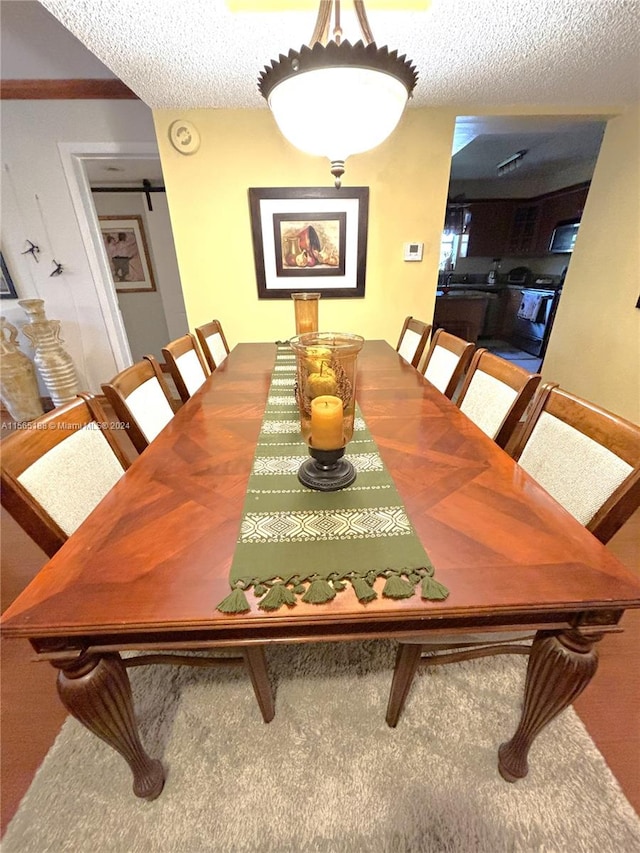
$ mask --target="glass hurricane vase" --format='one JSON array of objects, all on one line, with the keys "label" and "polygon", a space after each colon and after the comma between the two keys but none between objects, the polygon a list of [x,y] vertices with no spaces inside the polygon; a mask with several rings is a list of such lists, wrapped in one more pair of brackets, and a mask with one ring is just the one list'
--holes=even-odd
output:
[{"label": "glass hurricane vase", "polygon": [[291,294],[294,303],[296,335],[299,335],[318,331],[318,303],[321,296],[320,292],[296,292]]},{"label": "glass hurricane vase", "polygon": [[354,429],[357,356],[365,342],[361,336],[348,333],[311,332],[291,338],[290,344],[296,356],[296,399],[299,410],[302,436],[309,447],[310,459],[305,461],[298,472],[298,479],[309,488],[325,491],[334,491],[350,485],[356,478],[355,467],[344,457],[345,447],[352,438]]}]

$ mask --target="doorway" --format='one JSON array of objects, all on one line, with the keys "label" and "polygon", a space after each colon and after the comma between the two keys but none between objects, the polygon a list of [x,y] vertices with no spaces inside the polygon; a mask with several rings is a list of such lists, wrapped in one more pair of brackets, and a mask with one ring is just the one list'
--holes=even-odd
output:
[{"label": "doorway", "polygon": [[[130,198],[142,198],[147,204],[142,185],[142,171],[147,175],[152,163],[159,169],[158,147],[150,143],[110,143],[58,143],[58,148],[79,227],[84,243],[97,297],[101,307],[110,346],[118,372],[132,364],[136,354],[144,348],[146,342],[133,325],[127,331],[108,257],[91,186],[102,182],[109,175],[127,179],[135,177],[139,187],[132,196],[128,193],[117,193]],[[153,194],[152,210],[140,215],[152,247],[149,252],[156,290],[141,295],[159,294],[162,310],[157,310],[155,316],[162,316],[165,322],[159,321],[163,336],[166,328],[167,336],[163,344],[187,332],[188,325],[165,195],[159,192]],[[153,320],[145,325],[144,335],[150,334],[148,326],[154,326]],[[125,172],[105,172],[109,169],[124,168]],[[154,354],[160,338],[156,336],[152,350]],[[111,180],[112,188],[124,182]],[[157,230],[155,225],[164,219],[163,227]],[[126,297],[135,295],[129,292]]]},{"label": "doorway", "polygon": [[[579,225],[606,125],[606,117],[533,116],[525,117],[459,117],[456,121],[446,216],[443,231],[434,325],[466,330],[465,337],[534,373],[541,369],[569,266]],[[563,226],[572,229],[573,241],[566,239]]]},{"label": "doorway", "polygon": [[115,159],[87,159],[84,163],[119,308],[133,361],[138,361],[149,352],[162,362],[161,348],[169,341],[186,333],[188,327],[159,157],[130,159],[122,157]]}]

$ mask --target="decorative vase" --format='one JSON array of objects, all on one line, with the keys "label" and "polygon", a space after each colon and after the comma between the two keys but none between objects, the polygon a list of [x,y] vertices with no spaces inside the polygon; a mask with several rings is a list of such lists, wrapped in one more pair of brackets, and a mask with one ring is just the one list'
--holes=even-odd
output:
[{"label": "decorative vase", "polygon": [[306,487],[322,491],[336,491],[352,484],[357,476],[354,467],[344,456],[345,448],[353,435],[355,411],[356,371],[357,356],[365,341],[361,336],[345,333],[327,333],[313,332],[292,337],[290,344],[296,356],[296,399],[299,410],[302,436],[309,447],[310,458],[303,463],[298,472],[298,478]]},{"label": "decorative vase", "polygon": [[70,356],[61,345],[60,321],[46,319],[43,299],[24,299],[18,301],[29,317],[30,322],[21,329],[34,348],[34,362],[38,370],[55,406],[71,401],[78,393],[78,381],[74,365]]},{"label": "decorative vase", "polygon": [[17,342],[18,332],[16,327],[9,323],[3,315],[0,320],[0,397],[5,407],[13,419],[18,422],[30,421],[43,414],[40,396],[34,367],[30,359],[21,351]]},{"label": "decorative vase", "polygon": [[296,335],[300,335],[318,331],[318,304],[321,294],[316,292],[297,292],[291,294],[294,304],[295,313]]}]

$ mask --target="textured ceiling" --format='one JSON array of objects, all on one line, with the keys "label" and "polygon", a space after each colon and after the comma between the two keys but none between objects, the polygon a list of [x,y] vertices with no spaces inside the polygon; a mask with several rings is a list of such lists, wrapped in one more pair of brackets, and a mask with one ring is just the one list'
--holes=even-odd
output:
[{"label": "textured ceiling", "polygon": [[578,121],[559,118],[556,122],[541,121],[537,127],[530,127],[522,118],[509,129],[490,122],[476,123],[474,138],[453,155],[451,169],[451,179],[456,181],[475,180],[491,180],[497,178],[497,165],[520,150],[527,152],[519,168],[501,178],[500,183],[519,182],[525,179],[535,181],[573,167],[580,163],[593,170],[598,156],[606,124],[602,121]]},{"label": "textured ceiling", "polygon": [[[482,107],[537,104],[594,108],[640,100],[640,0],[433,0],[427,12],[369,10],[369,21],[377,43],[406,54],[416,64],[419,74],[413,105]],[[43,5],[151,108],[258,108],[266,106],[256,87],[259,71],[272,59],[309,41],[315,20],[316,12],[230,12],[224,0],[41,0]],[[343,11],[344,36],[354,42],[360,35],[352,13]]]}]

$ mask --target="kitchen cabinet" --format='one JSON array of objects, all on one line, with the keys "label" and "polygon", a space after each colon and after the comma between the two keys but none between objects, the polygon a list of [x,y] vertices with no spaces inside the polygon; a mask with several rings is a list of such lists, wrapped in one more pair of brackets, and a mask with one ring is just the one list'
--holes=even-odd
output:
[{"label": "kitchen cabinet", "polygon": [[541,255],[547,254],[553,232],[558,222],[566,220],[581,220],[582,214],[588,193],[589,185],[583,185],[567,191],[563,191],[546,197],[541,205],[540,219],[536,244],[536,254]]},{"label": "kitchen cabinet", "polygon": [[506,254],[505,249],[507,245],[512,225],[514,202],[510,200],[492,200],[468,204],[471,215],[471,221],[469,227],[469,238],[467,250],[467,257],[501,257]]},{"label": "kitchen cabinet", "polygon": [[468,341],[475,343],[483,330],[489,297],[480,293],[466,294],[450,294],[442,296],[436,298],[433,322],[433,332],[441,328]]},{"label": "kitchen cabinet", "polygon": [[529,255],[534,253],[537,247],[538,230],[541,204],[537,203],[531,204],[518,204],[515,208],[509,240],[507,254],[514,256]]},{"label": "kitchen cabinet", "polygon": [[553,230],[559,221],[570,219],[580,220],[589,188],[587,183],[528,199],[500,199],[469,201],[468,207],[471,214],[467,257],[509,257],[531,256],[538,257],[547,255]]},{"label": "kitchen cabinet", "polygon": [[499,336],[505,340],[509,341],[513,335],[516,321],[517,313],[522,300],[522,288],[508,286],[504,292],[502,302],[503,306],[501,328]]}]

